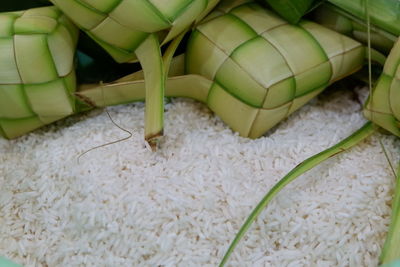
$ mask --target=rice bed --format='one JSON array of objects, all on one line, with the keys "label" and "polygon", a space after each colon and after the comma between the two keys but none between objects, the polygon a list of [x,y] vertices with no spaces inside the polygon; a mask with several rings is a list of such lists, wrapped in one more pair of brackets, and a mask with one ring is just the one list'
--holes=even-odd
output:
[{"label": "rice bed", "polygon": [[[133,132],[133,137],[126,141],[92,151],[77,161],[79,154],[92,147],[127,136],[112,124],[104,112],[98,111],[72,117],[13,141],[0,139],[0,254],[26,266],[216,266],[236,233],[252,209],[270,188],[285,174],[304,159],[334,144],[363,125],[365,121],[352,91],[343,89],[338,91],[329,91],[294,114],[265,136],[254,140],[239,137],[200,103],[184,99],[174,99],[166,105],[165,134],[161,149],[155,153],[150,152],[143,142],[143,120],[144,104],[138,103],[109,108],[112,118],[123,127]],[[381,139],[395,165],[399,157],[399,142],[395,137],[378,133],[351,150],[329,160],[302,176],[283,190],[261,214],[231,258],[228,266],[376,266],[386,234],[390,216],[394,179],[379,143]],[[365,89],[359,89],[358,93],[366,95]]]}]

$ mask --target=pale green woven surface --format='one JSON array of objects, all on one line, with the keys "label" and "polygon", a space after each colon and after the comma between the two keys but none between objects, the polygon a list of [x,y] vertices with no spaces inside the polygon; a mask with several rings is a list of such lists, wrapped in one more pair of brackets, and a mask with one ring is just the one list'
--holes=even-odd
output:
[{"label": "pale green woven surface", "polygon": [[311,22],[303,21],[297,26],[291,25],[254,3],[249,3],[234,7],[223,7],[211,14],[207,22],[199,25],[192,35],[188,47],[186,59],[186,72],[190,74],[198,74],[215,81],[208,96],[207,105],[231,127],[241,135],[254,138],[258,137],[299,108],[323,90],[327,85],[360,68],[363,63],[364,48],[356,41]]},{"label": "pale green woven surface", "polygon": [[381,75],[368,100],[365,106],[364,115],[370,120],[399,137],[400,135],[400,107],[397,102],[400,98],[400,41],[398,40],[388,57],[385,64],[382,75]]},{"label": "pale green woven surface", "polygon": [[208,1],[206,0],[177,0],[173,1],[147,0],[104,0],[100,1],[88,0],[50,0],[57,6],[79,26],[83,30],[105,49],[118,62],[124,62],[133,61],[137,59],[135,51],[146,38],[152,33],[158,33],[161,40],[167,39],[170,40],[192,24],[198,18],[211,7],[213,7],[219,0]]},{"label": "pale green woven surface", "polygon": [[34,8],[23,12],[13,12],[0,14],[0,133],[9,138],[13,138],[73,113],[75,109],[75,101],[72,95],[76,88],[75,74],[73,65],[74,51],[78,33],[76,27],[55,7]]}]

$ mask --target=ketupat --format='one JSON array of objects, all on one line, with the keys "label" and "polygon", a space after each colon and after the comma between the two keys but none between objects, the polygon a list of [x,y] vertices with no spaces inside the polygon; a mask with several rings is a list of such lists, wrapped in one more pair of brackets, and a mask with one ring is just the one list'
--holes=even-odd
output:
[{"label": "ketupat", "polygon": [[[184,96],[193,97],[207,104],[221,119],[242,136],[257,138],[319,93],[331,83],[358,70],[363,65],[364,55],[364,48],[361,44],[312,22],[303,21],[297,26],[291,25],[252,1],[225,1],[196,28],[190,38],[185,56],[185,76],[170,78],[167,82],[167,87],[174,96]],[[79,92],[80,96],[99,106],[103,105],[103,94],[108,104],[125,100],[139,100],[144,97],[140,94],[141,86],[139,80],[120,84],[106,85]],[[133,94],[128,96],[130,86]]]},{"label": "ketupat", "polygon": [[[400,38],[399,38],[390,53],[385,64],[382,75],[379,78],[375,87],[372,91],[364,107],[364,114],[366,118],[397,136],[400,137],[400,125],[399,121],[400,117],[400,107],[399,103],[400,95]],[[397,182],[393,203],[392,219],[387,238],[380,259],[382,263],[388,263],[395,260],[400,260],[400,252],[399,248],[400,240],[399,222],[400,208],[400,184],[398,179]]]},{"label": "ketupat", "polygon": [[353,18],[359,18],[362,22],[366,22],[368,16],[372,25],[374,25],[383,30],[396,36],[400,36],[400,2],[397,0],[354,0],[350,1],[346,0],[327,0],[331,3],[336,6],[345,11],[347,15],[351,14]]},{"label": "ketupat", "polygon": [[[199,77],[201,76],[186,76],[190,79],[187,80],[192,80],[192,78],[190,77]],[[371,130],[371,129],[368,125],[368,129]],[[202,80],[204,81],[203,77]],[[180,79],[175,79],[178,80]],[[226,13],[226,10],[225,11]],[[183,78],[182,77],[182,79],[183,79]],[[218,81],[217,80],[217,82],[218,82]],[[103,89],[102,88],[102,90],[103,90]]]},{"label": "ketupat", "polygon": [[[360,18],[330,3],[325,3],[313,11],[313,20],[320,24],[349,36],[357,40],[367,44],[368,40],[371,42],[372,47],[386,54],[388,53],[393,46],[396,40],[398,35],[392,33],[385,30],[385,25],[383,25],[377,21],[374,23],[370,22],[369,28],[365,19]],[[358,6],[358,9],[365,9],[364,6]],[[385,10],[389,8],[382,6],[381,8]],[[400,13],[400,4],[397,9]],[[370,34],[368,36],[368,29],[370,30]]]},{"label": "ketupat", "polygon": [[293,24],[298,23],[302,17],[316,6],[324,0],[261,0],[258,2],[264,2],[268,4],[272,9],[289,22]]},{"label": "ketupat", "polygon": [[90,36],[98,43],[118,62],[130,62],[138,60],[136,50],[150,35],[155,34],[159,36],[162,44],[164,44],[176,37],[195,22],[204,17],[219,1],[214,0],[209,1],[205,0],[181,0],[168,2],[157,0],[105,0],[101,1],[89,0],[52,0],[50,1],[66,14],[73,22]]},{"label": "ketupat", "polygon": [[78,30],[56,7],[42,7],[19,12],[0,13],[0,134],[8,138],[13,138],[70,115],[77,111],[76,100],[73,95],[76,89],[76,83],[74,67],[74,56]]},{"label": "ketupat", "polygon": [[400,119],[400,108],[398,101],[400,97],[400,41],[397,41],[388,57],[380,77],[378,80],[376,85],[368,99],[364,108],[364,113],[365,117],[383,128],[400,137],[399,121]]},{"label": "ketupat", "polygon": [[59,8],[76,24],[99,44],[119,63],[139,60],[143,68],[146,82],[146,90],[145,131],[145,138],[153,149],[156,148],[159,138],[163,133],[164,95],[166,68],[161,56],[160,45],[164,44],[176,37],[206,15],[220,0],[176,0],[172,1],[158,0],[106,0],[102,1],[90,0],[50,0]]},{"label": "ketupat", "polygon": [[[349,1],[331,0],[335,3],[346,8],[355,15],[365,19],[366,31],[370,30],[369,12],[387,10],[388,17],[382,16],[382,12],[377,12],[371,20],[375,25],[379,25],[383,29],[389,31],[389,34],[379,30],[377,32],[382,33],[386,36],[396,35],[397,41],[391,50],[384,65],[383,72],[367,101],[364,108],[364,115],[372,121],[367,123],[359,130],[344,140],[330,148],[309,158],[298,165],[277,183],[263,198],[257,205],[246,220],[231,243],[220,264],[220,267],[224,266],[227,262],[231,254],[241,239],[259,214],[268,204],[279,191],[296,178],[325,160],[338,154],[356,145],[363,140],[374,133],[378,129],[378,125],[400,137],[400,125],[399,120],[400,110],[399,106],[400,78],[400,45],[399,30],[400,8],[400,2],[391,0],[384,3],[378,4],[382,1],[376,1],[371,4],[371,1]],[[399,249],[400,237],[399,225],[400,221],[400,183],[397,179],[396,184],[394,200],[391,222],[385,244],[380,257],[380,263],[384,266],[398,266],[400,262],[400,251]],[[340,18],[336,22],[344,22]],[[396,177],[400,177],[399,170]],[[344,21],[346,24],[350,21]],[[342,25],[333,25],[341,27]],[[370,43],[371,39],[366,41]]]},{"label": "ketupat", "polygon": [[[243,136],[258,137],[321,91],[328,84],[359,69],[362,65],[364,47],[348,38],[310,22],[302,22],[301,27],[290,25],[270,12],[249,1],[237,1],[235,2],[225,2],[198,27],[193,34],[189,43],[185,64],[187,72],[190,76],[172,78],[166,83],[170,86],[166,92],[168,96],[182,96],[193,97],[204,102],[214,111],[232,128]],[[92,104],[101,106],[104,98],[108,105],[144,100],[143,82],[136,81],[130,84],[104,86],[111,89],[114,96],[110,96],[110,90],[100,87],[80,92],[80,97]],[[291,42],[298,43],[297,49],[308,51],[307,60],[300,64],[303,53],[291,52]],[[232,73],[239,78],[238,86],[232,84],[223,76]],[[230,39],[233,32],[242,39],[235,43]],[[287,37],[286,31],[293,32],[292,40],[281,39]],[[230,56],[226,49],[230,47],[233,52]],[[318,78],[309,79],[318,71]],[[223,100],[230,105],[222,106]],[[212,42],[208,42],[205,36],[211,38]],[[125,92],[118,95],[119,89]],[[268,27],[275,27],[269,32]],[[224,28],[225,34],[220,34]],[[19,134],[24,132],[21,128]],[[272,23],[268,26],[264,23]]]},{"label": "ketupat", "polygon": [[[351,13],[336,8],[331,5],[326,5],[326,10],[316,10],[323,12],[317,13],[321,17],[317,21],[321,22],[326,21],[327,16],[322,16],[336,12],[348,18],[347,22],[352,20],[359,25],[360,33],[357,37],[365,39],[368,28],[366,22],[362,20],[357,21],[357,17],[365,20],[367,12],[363,4],[367,3],[372,25],[371,30],[371,44],[379,49],[385,51],[391,42],[395,41],[395,45],[391,45],[391,51],[386,61],[381,75],[376,83],[375,87],[371,91],[363,110],[364,116],[369,120],[395,135],[400,137],[400,108],[399,104],[400,88],[400,12],[400,1],[390,0],[384,2],[378,1],[367,1],[369,2],[331,0],[331,2],[351,12]],[[400,237],[399,226],[400,220],[400,168],[396,175],[396,185],[394,189],[394,193],[392,208],[391,221],[385,243],[380,256],[380,263],[384,266],[400,266],[400,249],[399,251]],[[347,18],[337,18],[343,22]]]},{"label": "ketupat", "polygon": [[[229,247],[220,264],[220,267],[225,265],[234,249],[250,227],[256,218],[261,212],[270,202],[276,194],[288,184],[304,173],[325,160],[349,149],[377,131],[378,125],[398,136],[400,132],[400,124],[398,123],[399,109],[400,75],[400,37],[390,52],[390,53],[384,66],[384,70],[376,85],[368,99],[364,108],[364,115],[372,121],[366,123],[363,127],[353,134],[339,143],[324,151],[307,159],[298,165],[280,180],[263,198],[254,209],[243,224]],[[386,266],[396,266],[399,264],[400,256],[399,246],[400,242],[399,220],[400,216],[400,183],[397,179],[396,184],[392,216],[388,234],[380,259],[380,263]]]},{"label": "ketupat", "polygon": [[[213,81],[207,100],[207,105],[227,123],[231,128],[242,136],[257,138],[318,94],[331,83],[358,70],[362,66],[364,49],[359,43],[309,21],[303,21],[296,25],[291,25],[274,14],[251,1],[225,1],[214,13],[210,15],[211,19],[198,26],[191,36],[186,53],[186,72],[190,74],[197,74]],[[231,40],[231,36],[235,36],[235,40],[229,42],[224,40]],[[207,69],[203,67],[209,65]]]}]

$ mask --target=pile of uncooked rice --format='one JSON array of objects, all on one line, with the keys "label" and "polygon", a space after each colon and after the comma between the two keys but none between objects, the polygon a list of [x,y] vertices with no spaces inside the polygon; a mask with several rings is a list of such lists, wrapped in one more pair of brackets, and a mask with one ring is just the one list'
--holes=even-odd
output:
[{"label": "pile of uncooked rice", "polygon": [[[80,154],[93,147],[125,137],[125,133],[113,125],[105,112],[97,110],[84,115],[72,117],[13,141],[0,139],[0,254],[25,266],[216,266],[240,227],[251,211],[268,190],[291,169],[308,157],[334,144],[359,128],[365,121],[361,114],[361,106],[353,91],[344,89],[336,91],[329,90],[294,114],[263,137],[255,140],[243,138],[234,133],[202,104],[187,99],[174,99],[166,105],[165,124],[165,137],[158,152],[153,153],[145,146],[143,138],[144,104],[138,103],[108,108],[113,119],[121,126],[133,132],[133,137],[127,141],[94,150],[77,159]],[[383,143],[395,166],[399,157],[399,142],[395,137],[378,133],[352,149],[327,161],[299,178],[279,193],[253,225],[232,256],[228,266],[375,266],[383,244],[390,218],[394,178],[379,141]],[[366,94],[365,89],[358,89],[358,94]]]}]

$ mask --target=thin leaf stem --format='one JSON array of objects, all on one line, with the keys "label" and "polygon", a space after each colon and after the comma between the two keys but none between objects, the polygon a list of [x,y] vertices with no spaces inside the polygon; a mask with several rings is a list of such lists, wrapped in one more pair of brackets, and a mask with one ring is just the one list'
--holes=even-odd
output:
[{"label": "thin leaf stem", "polygon": [[342,141],[331,147],[307,159],[298,165],[293,169],[274,186],[262,199],[251,213],[242,226],[227,250],[219,266],[222,267],[226,264],[233,251],[257,217],[271,201],[275,195],[279,192],[288,184],[294,180],[299,176],[324,161],[338,154],[347,150],[360,142],[376,131],[376,127],[372,122],[368,122],[357,131]]}]

